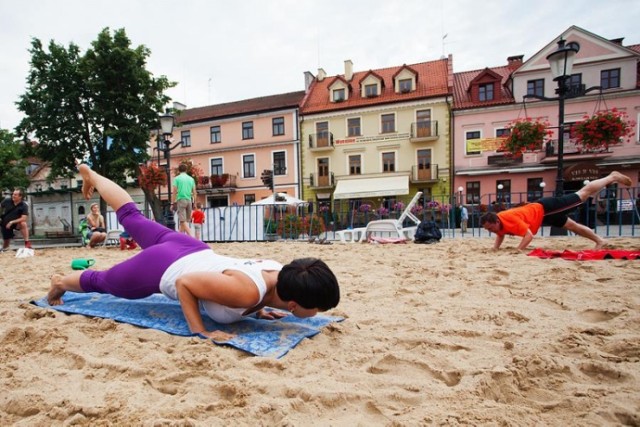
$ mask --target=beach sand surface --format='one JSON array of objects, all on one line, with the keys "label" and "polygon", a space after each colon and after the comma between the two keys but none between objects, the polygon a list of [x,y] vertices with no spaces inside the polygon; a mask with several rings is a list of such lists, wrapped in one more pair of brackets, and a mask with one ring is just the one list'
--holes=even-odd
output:
[{"label": "beach sand surface", "polygon": [[[78,248],[37,250],[34,258],[15,258],[13,253],[0,254],[0,425],[295,426],[538,425],[640,425],[640,261],[614,260],[580,262],[529,257],[514,249],[519,239],[506,238],[503,250],[492,252],[492,238],[449,239],[432,245],[404,244],[341,244],[323,245],[294,242],[212,244],[220,254],[251,258],[270,258],[284,263],[301,256],[322,257],[336,273],[341,285],[341,305],[326,314],[345,316],[345,321],[325,327],[318,336],[305,340],[281,359],[260,358],[193,337],[178,337],[109,320],[68,315],[28,303],[45,295],[52,273],[69,273],[72,258],[95,257],[97,269],[104,269],[136,253],[104,248],[92,250]],[[592,248],[587,240],[568,237],[535,238],[533,247],[580,250]],[[609,244],[620,249],[640,249],[639,238],[609,238]]]}]

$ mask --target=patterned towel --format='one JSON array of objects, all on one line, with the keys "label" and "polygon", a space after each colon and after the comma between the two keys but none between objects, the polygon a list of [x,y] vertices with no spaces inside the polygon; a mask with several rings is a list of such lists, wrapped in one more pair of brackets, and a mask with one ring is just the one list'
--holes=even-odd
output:
[{"label": "patterned towel", "polygon": [[[64,297],[64,305],[50,306],[45,297],[31,302],[37,306],[54,309],[61,312],[79,314],[94,317],[107,318],[134,325],[163,331],[180,336],[195,336],[190,331],[182,313],[179,302],[171,300],[160,294],[137,300],[128,300],[105,294],[91,293],[77,293],[67,292]],[[257,356],[280,358],[305,338],[312,337],[320,332],[320,329],[330,323],[342,321],[344,318],[318,315],[312,318],[302,319],[290,316],[277,320],[264,320],[253,317],[248,317],[237,323],[226,325],[215,323],[203,313],[203,321],[208,330],[219,330],[236,335],[232,340],[216,344],[229,345]]]}]

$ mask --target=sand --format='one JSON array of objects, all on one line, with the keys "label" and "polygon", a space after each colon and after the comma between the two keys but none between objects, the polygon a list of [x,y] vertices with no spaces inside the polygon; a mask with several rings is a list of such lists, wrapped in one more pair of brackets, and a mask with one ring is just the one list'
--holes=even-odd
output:
[{"label": "sand", "polygon": [[[301,343],[281,360],[261,358],[194,338],[185,338],[105,320],[65,314],[33,306],[28,302],[45,295],[51,273],[70,273],[70,259],[91,255],[101,270],[133,254],[115,249],[42,249],[33,258],[15,259],[12,253],[0,254],[0,382],[0,425],[34,425],[299,426],[532,425],[640,425],[640,261],[615,260],[580,262],[532,258],[514,250],[518,240],[506,238],[504,251],[492,252],[490,239],[450,239],[433,245],[314,244],[285,242],[216,244],[216,251],[232,256],[272,258],[285,263],[298,256],[320,256],[334,269],[342,285],[342,303],[328,314],[344,316],[346,321],[326,328],[320,334]],[[590,242],[579,238],[536,238],[534,246],[549,249],[590,249]],[[609,239],[616,248],[639,249],[639,238]]]}]

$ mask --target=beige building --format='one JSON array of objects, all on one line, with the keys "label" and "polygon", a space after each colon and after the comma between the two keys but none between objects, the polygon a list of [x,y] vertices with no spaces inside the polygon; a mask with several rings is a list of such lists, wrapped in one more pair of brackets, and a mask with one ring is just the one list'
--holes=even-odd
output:
[{"label": "beige building", "polygon": [[308,94],[301,105],[301,139],[305,148],[302,153],[303,196],[306,200],[329,203],[333,200],[335,206],[342,202],[369,203],[373,206],[392,205],[397,201],[405,202],[417,191],[423,191],[427,200],[433,195],[447,195],[451,161],[449,121],[449,106],[451,102],[451,57],[441,60],[374,70],[354,72],[352,61],[345,61],[344,75],[328,76],[321,68],[311,83]]}]

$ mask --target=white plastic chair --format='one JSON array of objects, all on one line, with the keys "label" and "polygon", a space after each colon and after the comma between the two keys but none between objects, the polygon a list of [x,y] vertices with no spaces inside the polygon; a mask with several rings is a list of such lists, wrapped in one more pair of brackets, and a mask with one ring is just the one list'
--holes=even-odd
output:
[{"label": "white plastic chair", "polygon": [[[402,214],[396,219],[374,220],[369,222],[366,227],[360,238],[360,241],[367,241],[371,235],[382,237],[401,238],[412,239],[418,226],[421,222],[411,211],[419,199],[422,195],[422,192],[417,192],[409,204],[405,208]],[[410,219],[417,225],[410,227],[403,227],[403,223],[406,218]]]}]

